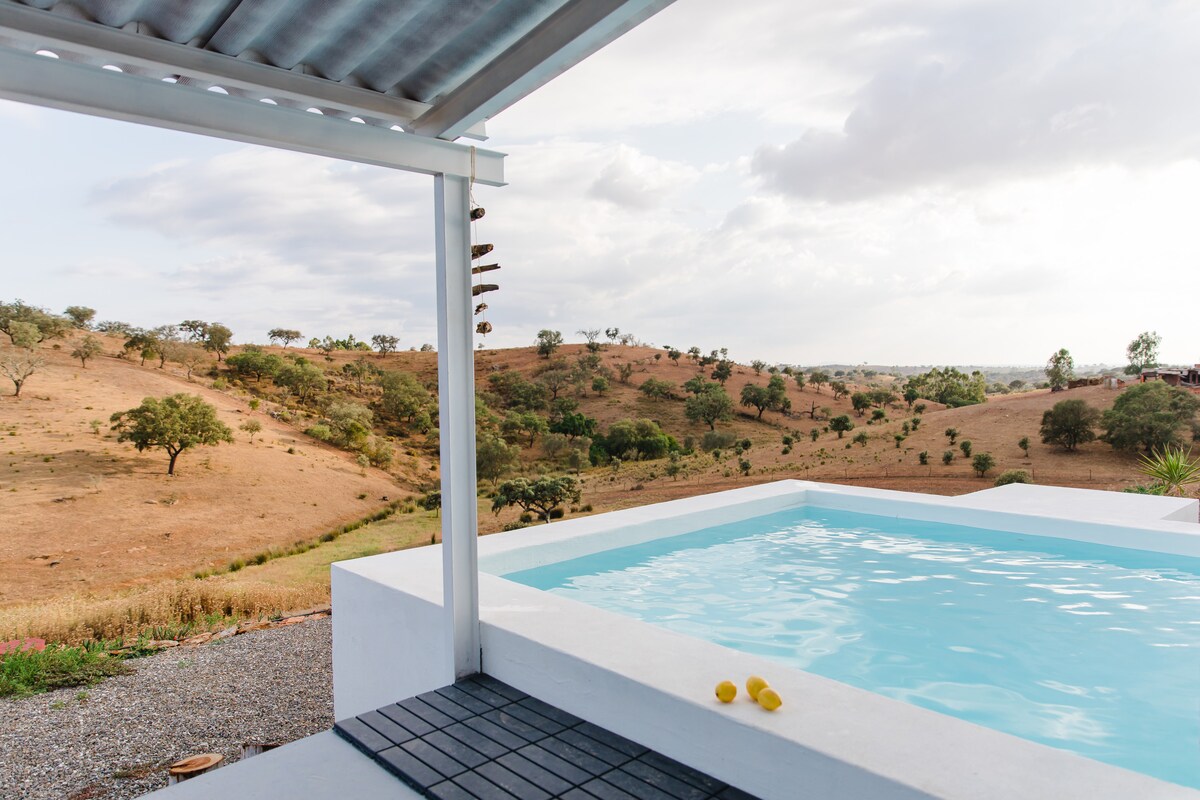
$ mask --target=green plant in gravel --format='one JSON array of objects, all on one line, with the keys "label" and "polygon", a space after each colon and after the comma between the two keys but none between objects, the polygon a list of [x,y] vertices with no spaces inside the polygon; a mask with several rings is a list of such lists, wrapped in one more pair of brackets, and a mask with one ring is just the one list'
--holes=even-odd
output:
[{"label": "green plant in gravel", "polygon": [[81,647],[51,646],[40,652],[34,650],[11,652],[0,659],[0,696],[23,696],[65,687],[91,685],[107,677],[125,673],[129,669],[120,659],[108,657],[99,651]]}]

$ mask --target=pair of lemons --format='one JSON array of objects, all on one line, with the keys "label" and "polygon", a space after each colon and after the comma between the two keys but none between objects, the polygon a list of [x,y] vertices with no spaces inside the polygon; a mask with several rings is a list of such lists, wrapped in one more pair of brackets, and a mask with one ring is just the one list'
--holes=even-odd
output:
[{"label": "pair of lemons", "polygon": [[[766,680],[759,676],[750,676],[746,683],[746,689],[751,698],[763,708],[769,711],[774,711],[782,705],[782,701],[778,693],[770,687]],[[715,693],[718,699],[725,704],[731,702],[735,699],[737,692],[737,686],[731,681],[725,680],[716,686]]]}]

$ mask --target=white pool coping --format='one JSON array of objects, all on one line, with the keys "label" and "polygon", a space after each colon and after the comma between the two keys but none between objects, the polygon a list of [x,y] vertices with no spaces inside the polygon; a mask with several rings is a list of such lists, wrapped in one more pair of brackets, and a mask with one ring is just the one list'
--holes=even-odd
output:
[{"label": "white pool coping", "polygon": [[[540,591],[485,573],[480,576],[483,669],[501,680],[767,800],[805,798],[942,798],[949,800],[1188,798],[1200,800],[1200,792],[1042,745]],[[1200,525],[1160,516],[1188,512],[1179,503],[1139,505],[1142,521],[1113,513],[1111,498],[1071,492],[1055,507],[1042,492],[1036,514],[979,507],[980,497],[951,498],[795,481],[780,482],[560,522],[480,539],[481,566],[489,573],[512,572],[805,504],[1008,531],[1017,536],[1049,536],[1200,557]],[[333,565],[335,710],[340,719],[452,682],[447,629],[441,608],[441,547],[428,547]],[[712,698],[712,687],[725,677],[739,681],[754,673],[765,675],[784,697],[785,707],[773,715],[744,700],[723,706]]]}]

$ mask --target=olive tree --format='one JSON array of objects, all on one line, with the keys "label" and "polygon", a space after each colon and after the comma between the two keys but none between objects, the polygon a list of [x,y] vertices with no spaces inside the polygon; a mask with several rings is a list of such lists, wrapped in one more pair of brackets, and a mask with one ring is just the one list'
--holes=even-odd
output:
[{"label": "olive tree", "polygon": [[[73,325],[70,320],[50,313],[47,310],[29,305],[18,299],[10,303],[0,302],[0,331],[8,335],[12,344],[19,346],[25,346],[17,341],[18,336],[17,331],[22,331],[21,338],[28,342],[31,336],[33,340],[29,347],[50,339],[63,338],[72,329]],[[32,326],[32,334],[28,328],[18,328],[24,325]]]},{"label": "olive tree", "polygon": [[89,334],[82,340],[75,343],[75,346],[71,353],[71,357],[80,359],[82,367],[86,369],[86,361],[100,354],[103,350],[102,344],[98,338],[93,335]]},{"label": "olive tree", "polygon": [[180,393],[159,399],[148,397],[137,407],[111,415],[112,430],[118,433],[118,441],[133,443],[139,452],[149,449],[164,449],[169,457],[167,475],[173,475],[178,456],[186,449],[200,445],[214,446],[222,442],[233,443],[232,430],[217,418],[216,408],[198,396]]},{"label": "olive tree", "polygon": [[14,383],[14,397],[19,397],[22,389],[28,378],[44,367],[45,361],[35,351],[39,333],[34,323],[16,322],[11,325],[9,334],[16,346],[11,349],[0,351],[0,373]]},{"label": "olive tree", "polygon": [[313,392],[324,390],[328,382],[320,368],[303,358],[296,358],[293,363],[285,366],[274,377],[276,385],[288,388],[302,401],[306,400]]},{"label": "olive tree", "polygon": [[721,386],[710,383],[707,387],[687,398],[685,405],[685,414],[690,421],[707,423],[711,431],[715,429],[715,422],[731,420],[733,415],[733,401]]},{"label": "olive tree", "polygon": [[985,477],[987,472],[995,466],[995,458],[989,453],[980,453],[975,455],[972,461],[972,467],[978,473],[979,477]]},{"label": "olive tree", "polygon": [[256,419],[249,419],[238,428],[249,435],[249,443],[253,445],[254,436],[262,431],[262,425],[260,421]]},{"label": "olive tree", "polygon": [[510,445],[501,437],[491,433],[479,432],[476,438],[476,470],[478,478],[491,481],[493,485],[517,463],[518,455],[518,450]]},{"label": "olive tree", "polygon": [[376,334],[371,336],[371,342],[375,349],[382,355],[386,355],[392,352],[395,352],[399,345],[399,339],[397,336],[382,334]]},{"label": "olive tree", "polygon": [[538,332],[535,343],[538,354],[545,358],[549,359],[559,347],[563,344],[564,340],[561,332],[548,329],[543,329]]},{"label": "olive tree", "polygon": [[578,502],[581,497],[581,491],[575,478],[568,476],[544,477],[531,481],[525,478],[518,478],[504,482],[498,487],[493,501],[492,510],[497,514],[503,509],[515,504],[527,512],[536,512],[539,517],[549,523],[552,510],[567,502]]},{"label": "olive tree", "polygon": [[285,349],[293,341],[297,341],[301,339],[302,335],[300,331],[295,329],[273,328],[268,333],[269,340],[273,343],[280,343]]},{"label": "olive tree", "polygon": [[77,306],[73,305],[67,307],[64,311],[64,315],[69,319],[75,328],[83,330],[89,330],[96,313],[95,309],[84,306]]},{"label": "olive tree", "polygon": [[[1094,430],[1100,420],[1100,412],[1081,399],[1059,401],[1054,407],[1045,411],[1042,418],[1040,431],[1042,442],[1061,446],[1064,450],[1075,451],[1079,445],[1093,441],[1097,437]],[[1020,440],[1024,443],[1022,449],[1028,452],[1028,438]]]},{"label": "olive tree", "polygon": [[226,326],[220,323],[212,323],[207,325],[202,344],[205,350],[216,353],[218,362],[222,360],[223,355],[228,352],[232,342],[233,332]]}]

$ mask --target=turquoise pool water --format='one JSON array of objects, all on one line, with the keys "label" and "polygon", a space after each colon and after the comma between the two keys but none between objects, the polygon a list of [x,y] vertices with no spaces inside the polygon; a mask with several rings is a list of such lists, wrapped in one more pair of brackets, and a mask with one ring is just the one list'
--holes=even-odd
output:
[{"label": "turquoise pool water", "polygon": [[1177,783],[1200,788],[1200,560],[1062,540],[806,507],[506,575],[509,579],[857,686],[880,694]]}]

